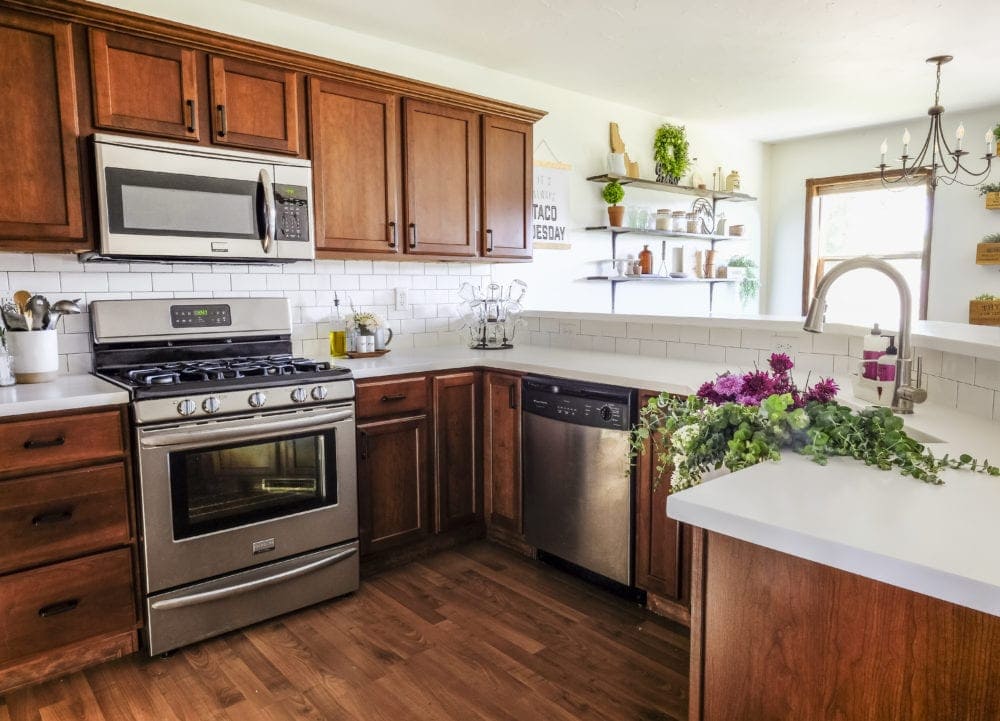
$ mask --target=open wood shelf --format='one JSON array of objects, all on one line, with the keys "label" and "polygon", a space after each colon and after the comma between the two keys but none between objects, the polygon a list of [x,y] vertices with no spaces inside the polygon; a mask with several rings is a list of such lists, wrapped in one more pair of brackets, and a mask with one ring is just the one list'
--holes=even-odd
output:
[{"label": "open wood shelf", "polygon": [[691,187],[658,182],[654,180],[635,178],[611,174],[602,174],[588,177],[587,180],[598,183],[606,183],[616,180],[623,185],[630,185],[635,187],[669,193],[709,198],[714,201],[723,200],[735,202],[744,202],[757,201],[756,197],[742,193],[709,190]]},{"label": "open wood shelf", "polygon": [[685,232],[635,228],[624,226],[586,226],[585,231],[602,231],[617,234],[635,233],[633,234],[688,240],[698,240],[715,242],[720,241],[745,241],[750,239],[746,236],[738,236],[691,233]]}]

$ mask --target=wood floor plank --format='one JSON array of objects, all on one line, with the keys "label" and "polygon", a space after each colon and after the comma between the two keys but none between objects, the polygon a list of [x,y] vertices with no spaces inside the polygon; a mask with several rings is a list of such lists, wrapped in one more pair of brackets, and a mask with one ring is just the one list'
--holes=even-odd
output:
[{"label": "wood floor plank", "polygon": [[127,657],[0,698],[0,721],[535,721],[682,721],[686,718],[688,639],[686,629],[569,575],[486,542],[475,542],[365,579],[359,592],[179,650],[166,658]]}]

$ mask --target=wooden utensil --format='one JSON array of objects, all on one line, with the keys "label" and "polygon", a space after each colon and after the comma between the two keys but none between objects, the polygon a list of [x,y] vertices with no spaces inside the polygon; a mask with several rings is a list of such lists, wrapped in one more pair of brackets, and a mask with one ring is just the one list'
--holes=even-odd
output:
[{"label": "wooden utensil", "polygon": [[23,314],[32,295],[31,293],[25,290],[18,290],[13,295],[13,299],[18,311]]}]

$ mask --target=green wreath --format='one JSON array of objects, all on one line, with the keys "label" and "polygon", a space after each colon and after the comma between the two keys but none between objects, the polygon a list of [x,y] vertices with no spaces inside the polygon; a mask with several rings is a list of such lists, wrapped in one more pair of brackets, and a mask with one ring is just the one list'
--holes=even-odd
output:
[{"label": "green wreath", "polygon": [[657,130],[654,137],[653,149],[654,159],[659,166],[657,174],[667,176],[669,182],[677,183],[687,170],[689,166],[689,146],[684,127],[670,124],[663,124]]}]

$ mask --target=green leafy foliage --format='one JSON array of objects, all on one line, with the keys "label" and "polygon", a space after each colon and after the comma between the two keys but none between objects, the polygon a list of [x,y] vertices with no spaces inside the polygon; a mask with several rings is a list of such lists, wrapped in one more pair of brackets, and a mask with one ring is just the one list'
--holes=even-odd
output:
[{"label": "green leafy foliage", "polygon": [[654,160],[662,165],[665,173],[676,178],[681,178],[689,167],[689,145],[684,127],[667,123],[660,126],[655,133],[653,145]]},{"label": "green leafy foliage", "polygon": [[980,301],[990,301],[988,302],[996,301],[1000,301],[1000,296],[988,293],[984,293],[976,296],[973,300]]},{"label": "green leafy foliage", "polygon": [[982,238],[981,243],[1000,243],[1000,233],[993,233],[987,235]]},{"label": "green leafy foliage", "polygon": [[745,305],[752,300],[758,295],[760,287],[760,281],[756,271],[758,267],[757,263],[751,258],[745,255],[738,255],[730,259],[727,265],[730,267],[741,267],[745,269],[745,273],[743,278],[740,283],[739,292],[741,302]]},{"label": "green leafy foliage", "polygon": [[1000,122],[993,127],[992,132],[995,139],[1000,143]]},{"label": "green leafy foliage", "polygon": [[618,180],[613,180],[605,185],[602,191],[602,197],[608,205],[616,205],[623,200],[625,194],[624,189]]},{"label": "green leafy foliage", "polygon": [[640,411],[639,421],[631,436],[632,458],[653,449],[657,477],[661,479],[672,473],[671,484],[675,491],[699,484],[704,473],[724,467],[734,471],[766,461],[778,461],[783,449],[789,448],[824,466],[830,457],[849,457],[882,470],[897,469],[901,474],[932,484],[943,484],[940,473],[944,469],[966,469],[1000,477],[1000,469],[986,461],[980,462],[969,455],[935,457],[925,446],[908,436],[903,428],[903,421],[889,409],[873,407],[857,411],[836,402],[809,402],[803,407],[796,407],[791,394],[772,395],[762,401],[759,407],[730,403],[715,406],[696,396],[685,398],[664,394],[651,399]]},{"label": "green leafy foliage", "polygon": [[978,188],[980,196],[984,196],[990,193],[996,192],[1000,192],[1000,181],[995,183],[989,183],[980,185]]}]

